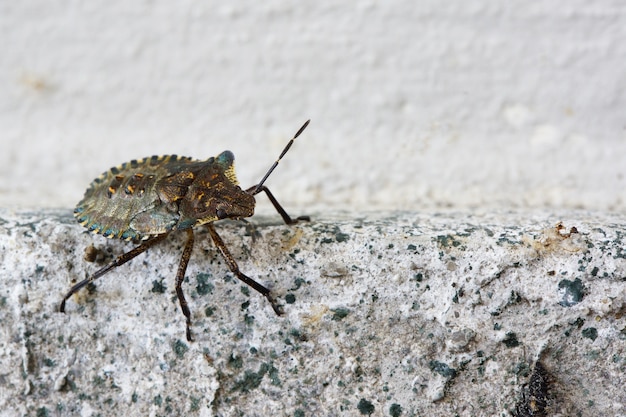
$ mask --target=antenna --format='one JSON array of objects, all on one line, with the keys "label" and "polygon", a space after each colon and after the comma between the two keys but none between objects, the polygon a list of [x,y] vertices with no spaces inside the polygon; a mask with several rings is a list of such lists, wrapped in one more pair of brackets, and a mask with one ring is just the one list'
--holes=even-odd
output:
[{"label": "antenna", "polygon": [[310,122],[309,118],[300,128],[293,137],[288,143],[282,151],[280,155],[267,172],[262,179],[254,188],[251,194],[254,195],[258,194],[263,186],[264,183],[273,171],[278,165],[280,161],[283,157],[288,151],[293,144],[295,140],[306,128]]}]

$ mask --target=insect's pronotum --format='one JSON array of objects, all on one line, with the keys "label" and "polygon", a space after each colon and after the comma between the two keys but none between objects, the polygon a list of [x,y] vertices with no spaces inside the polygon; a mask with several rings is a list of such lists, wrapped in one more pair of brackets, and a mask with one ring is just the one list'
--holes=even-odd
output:
[{"label": "insect's pronotum", "polygon": [[213,241],[232,272],[242,281],[267,298],[276,314],[280,315],[282,311],[269,289],[241,272],[235,260],[214,227],[213,222],[223,219],[242,219],[254,215],[255,195],[261,192],[265,193],[286,224],[291,225],[301,220],[308,221],[309,216],[302,216],[292,219],[278,202],[264,183],[297,138],[311,121],[306,121],[284,148],[280,155],[258,184],[244,190],[239,187],[234,168],[234,155],[227,150],[217,156],[201,161],[175,155],[157,156],[131,161],[110,169],[93,181],[74,211],[76,219],[91,232],[110,238],[115,238],[143,243],[119,257],[87,278],[74,285],[63,298],[59,310],[64,313],[66,302],[73,294],[113,269],[124,264],[164,239],[172,232],[184,230],[188,234],[176,277],[176,291],[182,312],[186,318],[186,339],[191,341],[191,314],[182,290],[182,284],[194,242],[194,226],[206,225]]}]

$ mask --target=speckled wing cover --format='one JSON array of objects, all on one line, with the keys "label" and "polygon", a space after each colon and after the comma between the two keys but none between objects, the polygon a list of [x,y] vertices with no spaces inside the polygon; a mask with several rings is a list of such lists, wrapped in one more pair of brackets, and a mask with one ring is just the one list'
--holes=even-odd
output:
[{"label": "speckled wing cover", "polygon": [[186,196],[189,187],[201,172],[213,169],[225,174],[227,178],[236,184],[233,162],[235,157],[227,150],[217,157],[202,161],[176,155],[154,156],[128,162],[112,168],[93,181],[74,211],[74,215],[80,223],[94,233],[101,234],[106,237],[137,241],[168,232],[175,228],[180,218],[178,207],[178,201]]}]

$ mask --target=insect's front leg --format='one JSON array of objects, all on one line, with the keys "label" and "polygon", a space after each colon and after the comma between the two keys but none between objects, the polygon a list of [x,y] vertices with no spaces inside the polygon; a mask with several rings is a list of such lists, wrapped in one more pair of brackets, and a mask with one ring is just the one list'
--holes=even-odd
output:
[{"label": "insect's front leg", "polygon": [[66,302],[71,296],[84,287],[102,276],[113,269],[124,264],[142,253],[155,244],[163,240],[169,234],[165,233],[166,234],[156,235],[130,251],[123,254],[118,257],[113,261],[104,267],[97,271],[91,276],[76,284],[67,292],[59,306],[59,312],[65,312],[65,306]]},{"label": "insect's front leg", "polygon": [[208,223],[207,226],[210,234],[216,246],[225,260],[229,268],[237,277],[239,279],[254,289],[265,297],[270,303],[274,311],[277,315],[281,315],[283,312],[281,307],[272,296],[270,290],[244,274],[240,270],[235,260],[223,241],[216,231],[212,223]]},{"label": "insect's front leg", "polygon": [[254,192],[256,194],[261,192],[261,191],[265,192],[267,196],[277,211],[281,216],[286,224],[291,225],[296,223],[299,221],[310,221],[310,216],[300,216],[294,219],[292,219],[276,199],[266,186],[257,187],[259,186],[253,186],[246,190],[246,192],[252,193]]}]

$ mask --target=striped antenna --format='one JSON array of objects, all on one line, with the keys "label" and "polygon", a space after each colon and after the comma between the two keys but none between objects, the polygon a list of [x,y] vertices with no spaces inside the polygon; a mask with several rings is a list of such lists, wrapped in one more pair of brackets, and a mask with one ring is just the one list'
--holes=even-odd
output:
[{"label": "striped antenna", "polygon": [[256,186],[251,194],[254,195],[258,194],[263,186],[264,183],[273,171],[278,165],[280,161],[283,157],[288,151],[293,144],[295,140],[306,128],[309,124],[311,120],[307,120],[288,143],[282,151],[280,155],[267,172],[262,179]]}]

